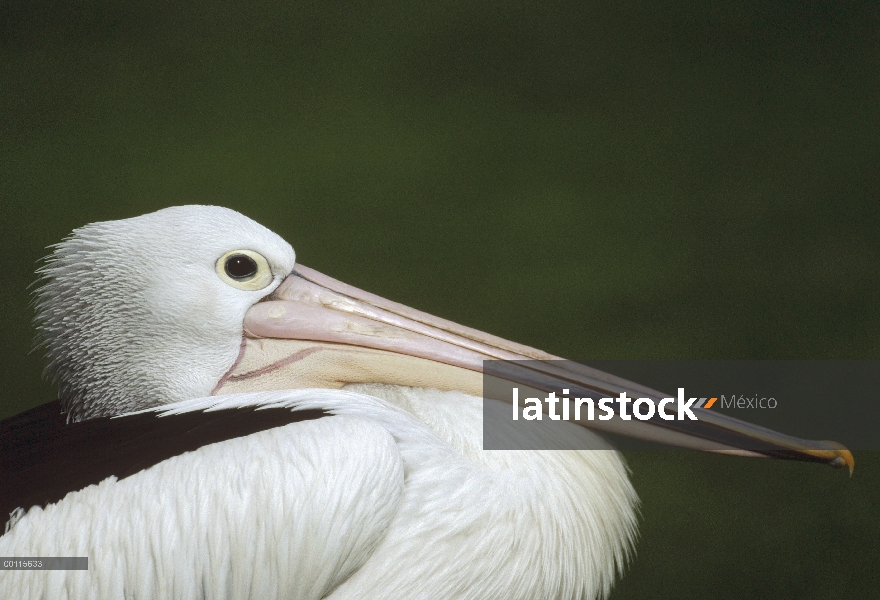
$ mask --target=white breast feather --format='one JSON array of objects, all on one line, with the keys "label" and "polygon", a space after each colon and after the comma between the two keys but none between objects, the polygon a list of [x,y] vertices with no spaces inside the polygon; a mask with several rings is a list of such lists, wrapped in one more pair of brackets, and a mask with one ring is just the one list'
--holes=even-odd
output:
[{"label": "white breast feather", "polygon": [[[27,598],[257,598],[316,599],[421,598],[553,600],[602,597],[608,593],[616,571],[625,564],[634,536],[636,498],[619,455],[611,450],[520,452],[482,451],[480,443],[482,400],[451,392],[385,388],[369,388],[414,411],[433,426],[382,400],[346,391],[296,390],[232,395],[191,400],[151,410],[168,413],[258,405],[326,409],[336,416],[297,423],[205,447],[163,462],[120,482],[112,478],[69,495],[57,504],[30,510],[0,541],[0,556],[90,556],[90,571],[1,571],[0,588],[22,590]],[[445,426],[451,417],[472,424],[469,428]],[[592,435],[574,425],[574,435]]]}]

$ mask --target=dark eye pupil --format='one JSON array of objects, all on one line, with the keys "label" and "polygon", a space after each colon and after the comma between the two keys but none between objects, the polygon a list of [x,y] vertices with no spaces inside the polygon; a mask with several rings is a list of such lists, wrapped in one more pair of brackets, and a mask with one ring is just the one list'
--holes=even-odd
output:
[{"label": "dark eye pupil", "polygon": [[241,280],[249,278],[256,274],[258,267],[255,261],[248,256],[241,254],[236,254],[231,256],[226,260],[225,267],[226,274],[232,278],[237,280]]}]

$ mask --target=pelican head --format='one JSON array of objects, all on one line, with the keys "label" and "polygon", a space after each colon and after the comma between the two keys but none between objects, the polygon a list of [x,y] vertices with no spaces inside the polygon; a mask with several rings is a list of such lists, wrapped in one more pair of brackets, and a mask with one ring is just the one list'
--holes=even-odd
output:
[{"label": "pelican head", "polygon": [[179,206],[124,220],[93,223],[77,229],[58,245],[39,272],[43,283],[36,293],[36,324],[39,342],[44,345],[48,361],[46,373],[55,381],[69,417],[75,420],[111,415],[197,397],[208,396],[235,361],[241,348],[244,316],[250,307],[273,292],[293,268],[296,256],[291,246],[275,233],[231,209],[209,206]]},{"label": "pelican head", "polygon": [[[70,420],[118,414],[208,395],[299,388],[338,388],[376,384],[455,391],[481,397],[483,360],[556,359],[550,354],[429,315],[354,288],[295,263],[294,249],[279,236],[233,210],[208,206],[180,206],[129,219],[89,224],[76,230],[56,247],[40,272],[44,283],[37,291],[36,324],[48,357],[47,373],[55,380]],[[698,450],[814,461],[853,468],[852,454],[833,443],[801,440],[759,428],[714,412],[697,409],[702,415],[691,431],[668,426],[665,421],[589,422],[590,427]],[[609,397],[628,391],[631,397],[664,397],[660,392],[580,365],[551,365],[524,374],[517,382],[548,390],[546,379],[563,380]]]}]

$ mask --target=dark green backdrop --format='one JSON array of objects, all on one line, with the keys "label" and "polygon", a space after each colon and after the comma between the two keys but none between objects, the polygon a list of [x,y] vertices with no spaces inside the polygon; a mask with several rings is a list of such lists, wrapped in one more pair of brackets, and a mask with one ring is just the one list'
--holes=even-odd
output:
[{"label": "dark green backdrop", "polygon": [[[127,217],[180,203],[217,203],[240,210],[288,238],[303,263],[381,295],[569,358],[880,358],[880,190],[878,4],[852,1],[614,3],[614,9],[586,2],[330,2],[217,1],[145,3],[97,0],[74,2],[0,2],[0,193],[4,255],[1,417],[51,399],[54,391],[40,379],[41,357],[28,353],[31,337],[28,285],[45,247],[86,222]],[[643,504],[639,549],[613,598],[880,598],[877,570],[880,551],[880,453],[857,453],[855,476],[813,465],[716,457],[683,452],[627,453]]]}]

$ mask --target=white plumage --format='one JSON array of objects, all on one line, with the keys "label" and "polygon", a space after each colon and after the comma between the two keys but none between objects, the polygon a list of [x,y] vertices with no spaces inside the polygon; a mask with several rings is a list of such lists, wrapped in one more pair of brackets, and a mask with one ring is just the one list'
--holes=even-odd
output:
[{"label": "white plumage", "polygon": [[[550,357],[542,353],[426,316],[371,296],[364,302],[319,286],[285,289],[278,303],[273,294],[294,267],[294,252],[282,238],[232,210],[188,205],[132,219],[87,225],[59,244],[43,269],[36,320],[68,417],[88,428],[95,418],[135,411],[160,414],[158,422],[255,406],[263,410],[321,410],[328,414],[205,445],[153,464],[121,480],[114,476],[74,489],[49,505],[20,506],[0,540],[0,556],[89,556],[89,571],[0,571],[0,586],[6,597],[29,598],[489,599],[558,600],[605,597],[630,554],[636,533],[636,497],[621,456],[613,450],[520,452],[482,450],[483,399],[463,392],[479,388],[481,357]],[[852,460],[839,449],[795,449],[834,464]],[[289,343],[260,338],[245,329],[244,322],[285,332]],[[558,435],[596,444],[596,435],[572,423]],[[319,314],[336,310],[322,334]],[[311,302],[300,315],[293,301]],[[243,389],[249,391],[220,396],[209,394]]]},{"label": "white plumage", "polygon": [[[346,391],[290,390],[198,399],[165,406],[162,411],[187,411],[257,404],[329,409],[338,416],[293,424],[206,447],[160,463],[121,482],[112,479],[71,494],[58,504],[30,510],[0,541],[0,555],[37,556],[90,556],[90,571],[4,571],[0,576],[2,588],[19,590],[23,598],[494,598],[592,598],[609,591],[616,569],[623,566],[635,533],[634,493],[618,454],[610,451],[512,453],[483,451],[480,447],[481,400],[453,392],[388,390],[400,402],[410,402],[438,426],[439,432],[400,409],[374,397]],[[451,430],[444,413],[474,423],[468,430]]]}]

